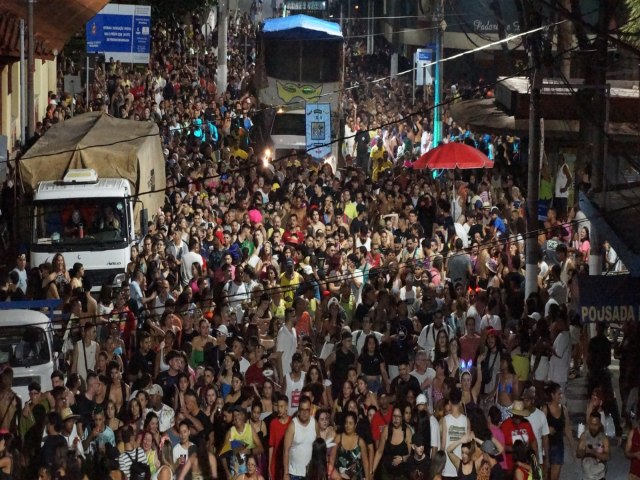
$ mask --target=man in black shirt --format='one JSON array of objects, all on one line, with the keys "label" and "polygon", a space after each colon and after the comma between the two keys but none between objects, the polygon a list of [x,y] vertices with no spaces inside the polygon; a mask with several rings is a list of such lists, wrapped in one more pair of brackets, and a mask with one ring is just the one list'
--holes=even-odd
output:
[{"label": "man in black shirt", "polygon": [[408,360],[402,360],[398,367],[398,375],[391,383],[390,389],[391,397],[391,403],[395,404],[398,400],[406,398],[408,390],[413,390],[417,395],[421,390],[418,380],[414,376],[410,374],[410,368]]},{"label": "man in black shirt", "polygon": [[172,404],[175,391],[177,387],[179,374],[184,371],[185,364],[182,356],[177,350],[172,350],[166,354],[165,362],[169,365],[169,369],[158,374],[155,383],[161,386],[163,391],[163,403],[170,405]]},{"label": "man in black shirt", "polygon": [[352,337],[350,332],[343,331],[341,335],[341,342],[338,348],[328,356],[325,362],[326,368],[331,371],[332,391],[334,398],[338,398],[342,391],[343,385],[347,379],[349,366],[355,365],[356,361],[356,356],[352,348]]},{"label": "man in black shirt", "polygon": [[357,162],[356,162],[358,167],[362,168],[365,173],[369,173],[369,144],[371,139],[365,123],[361,123],[360,130],[356,133],[355,139]]},{"label": "man in black shirt", "polygon": [[587,364],[589,371],[589,392],[593,391],[596,385],[600,383],[603,377],[608,376],[608,368],[611,363],[611,344],[605,334],[606,325],[603,321],[596,324],[596,335],[589,340],[588,351]]},{"label": "man in black shirt", "polygon": [[184,404],[181,411],[176,412],[176,424],[185,421],[190,424],[190,441],[197,445],[201,441],[213,441],[213,427],[209,418],[199,407],[197,399],[197,394],[192,390],[188,390],[184,395]]},{"label": "man in black shirt", "polygon": [[155,353],[151,349],[151,337],[149,333],[145,331],[141,331],[137,334],[138,348],[134,353],[129,365],[128,371],[133,372],[154,372]]},{"label": "man in black shirt", "polygon": [[52,468],[54,464],[56,453],[59,447],[67,447],[67,441],[61,434],[63,426],[60,415],[55,411],[50,411],[47,416],[47,436],[44,440],[41,450],[40,465],[48,468]]},{"label": "man in black shirt", "polygon": [[96,405],[95,396],[99,387],[98,375],[95,373],[90,371],[87,375],[86,386],[86,390],[84,393],[80,393],[75,396],[75,404],[71,407],[74,413],[80,416],[80,423],[85,426],[91,422],[93,413]]},{"label": "man in black shirt", "polygon": [[408,460],[406,461],[406,465],[409,479],[414,480],[425,479],[429,478],[429,470],[431,463],[429,456],[425,454],[426,444],[424,436],[420,433],[416,433],[412,439],[412,446],[413,454],[409,456]]}]

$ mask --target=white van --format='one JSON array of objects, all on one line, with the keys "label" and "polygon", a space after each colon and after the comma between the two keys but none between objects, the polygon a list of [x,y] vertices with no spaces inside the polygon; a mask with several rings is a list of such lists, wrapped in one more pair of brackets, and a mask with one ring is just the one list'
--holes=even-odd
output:
[{"label": "white van", "polygon": [[273,159],[279,159],[291,154],[292,151],[301,152],[306,152],[306,123],[305,110],[294,110],[285,112],[277,112],[274,117],[271,127],[268,145],[271,150]]},{"label": "white van", "polygon": [[42,392],[51,390],[51,375],[57,365],[57,354],[53,348],[53,326],[49,317],[42,313],[34,310],[10,309],[0,311],[0,365],[9,366],[14,370],[13,389],[21,399],[23,404],[29,400],[28,385],[33,382],[38,382],[41,386]]}]

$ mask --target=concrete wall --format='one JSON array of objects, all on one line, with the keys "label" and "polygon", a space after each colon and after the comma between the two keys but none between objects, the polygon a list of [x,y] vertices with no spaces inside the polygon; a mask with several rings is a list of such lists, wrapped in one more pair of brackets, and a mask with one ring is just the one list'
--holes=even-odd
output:
[{"label": "concrete wall", "polygon": [[[16,61],[11,67],[5,64],[0,71],[0,95],[2,95],[0,113],[0,134],[8,136],[8,146],[9,152],[13,152],[18,142],[22,142],[24,129],[20,121],[20,97],[21,93],[20,74],[20,62]],[[44,61],[37,58],[35,63],[34,86],[36,118],[36,122],[41,120],[46,110],[47,104],[47,95],[49,91],[56,92],[56,61]],[[9,75],[11,75],[11,93],[9,93]]]}]

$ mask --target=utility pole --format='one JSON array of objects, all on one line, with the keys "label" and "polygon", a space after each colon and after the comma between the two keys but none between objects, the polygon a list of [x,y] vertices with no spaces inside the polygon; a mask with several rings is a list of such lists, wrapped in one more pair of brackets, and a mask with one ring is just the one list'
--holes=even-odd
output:
[{"label": "utility pole", "polygon": [[21,17],[20,22],[20,101],[20,116],[21,134],[20,136],[22,145],[26,145],[28,139],[27,112],[27,101],[26,83],[27,65],[25,51],[25,21]]},{"label": "utility pole", "polygon": [[34,85],[35,63],[35,41],[34,18],[34,8],[35,0],[28,0],[28,63],[27,86],[27,140],[30,140],[34,136],[36,119],[35,121],[35,90]]},{"label": "utility pole", "polygon": [[[537,257],[539,249],[537,232],[538,224],[538,213],[537,209],[539,193],[541,142],[541,97],[542,81],[540,33],[530,35],[528,41],[529,66],[531,70],[530,77],[529,139],[528,174],[527,201],[527,230],[525,247],[526,253],[525,288],[525,298],[538,289],[537,281],[538,275]],[[526,29],[532,29],[539,27],[541,23],[536,0],[527,0],[525,3]]]},{"label": "utility pole", "polygon": [[435,4],[433,20],[434,19],[436,36],[434,75],[434,95],[433,118],[433,147],[437,147],[442,139],[442,118],[440,105],[442,96],[441,94],[442,88],[442,78],[443,70],[442,66],[443,40],[443,33],[446,26],[444,19],[444,9],[443,0],[435,0]]},{"label": "utility pole", "polygon": [[220,0],[218,7],[219,8],[218,17],[218,64],[216,81],[217,93],[220,97],[223,94],[227,86],[228,69],[227,68],[227,48],[228,28],[229,0]]}]

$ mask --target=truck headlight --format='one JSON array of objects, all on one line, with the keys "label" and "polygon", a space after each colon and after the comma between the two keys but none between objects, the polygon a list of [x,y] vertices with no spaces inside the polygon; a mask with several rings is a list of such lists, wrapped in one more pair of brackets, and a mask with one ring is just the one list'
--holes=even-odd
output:
[{"label": "truck headlight", "polygon": [[272,155],[271,150],[270,148],[266,148],[263,153],[263,157],[262,158],[263,162],[263,166],[265,167],[269,166],[268,165]]}]

